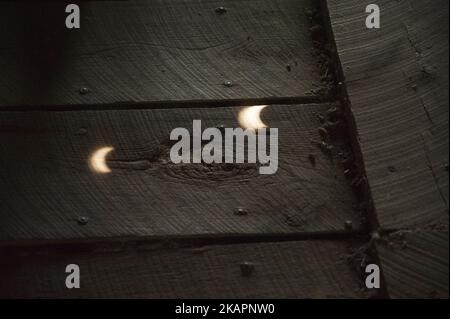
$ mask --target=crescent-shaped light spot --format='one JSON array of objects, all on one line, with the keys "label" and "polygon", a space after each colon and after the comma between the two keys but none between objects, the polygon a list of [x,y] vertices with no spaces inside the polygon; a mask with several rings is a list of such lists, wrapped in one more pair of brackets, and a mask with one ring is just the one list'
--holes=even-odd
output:
[{"label": "crescent-shaped light spot", "polygon": [[267,107],[267,105],[260,105],[258,106],[253,106],[247,107],[240,111],[238,117],[240,125],[244,128],[249,129],[257,130],[258,129],[265,128],[268,126],[260,119],[260,114],[263,109]]},{"label": "crescent-shaped light spot", "polygon": [[90,159],[90,165],[93,170],[98,173],[107,174],[105,173],[110,173],[111,171],[106,162],[106,157],[110,152],[114,150],[114,148],[110,147],[104,147],[99,149],[94,152]]}]

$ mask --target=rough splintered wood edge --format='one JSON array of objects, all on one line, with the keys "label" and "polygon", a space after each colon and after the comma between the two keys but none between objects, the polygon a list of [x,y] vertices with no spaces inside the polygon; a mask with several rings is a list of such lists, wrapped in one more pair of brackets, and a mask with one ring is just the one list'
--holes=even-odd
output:
[{"label": "rough splintered wood edge", "polygon": [[[58,112],[18,112],[2,113],[0,120],[0,147],[5,156],[0,158],[0,176],[3,199],[0,203],[1,233],[2,240],[104,238],[122,236],[144,236],[226,234],[301,233],[344,231],[345,221],[352,221],[354,231],[360,230],[360,216],[353,206],[356,200],[340,162],[341,155],[332,153],[333,161],[313,140],[319,140],[317,113],[326,113],[334,104],[274,106],[267,107],[262,116],[268,125],[279,128],[279,171],[274,175],[259,175],[253,166],[214,167],[169,165],[165,143],[174,127],[192,127],[192,119],[202,119],[204,127],[213,127],[222,124],[229,127],[239,127],[236,117],[239,108],[122,111]],[[93,151],[106,145],[116,147],[107,161],[114,173],[105,175],[94,174],[87,163]],[[234,212],[241,206],[249,213],[243,216]],[[78,222],[79,217],[89,218],[85,225]],[[315,164],[311,163],[309,154],[315,154]],[[341,149],[338,143],[335,148],[336,153]]]},{"label": "rough splintered wood edge", "polygon": [[329,0],[327,2],[339,57],[341,61],[360,144],[378,220],[381,226],[386,229],[427,227],[433,225],[448,225],[448,16],[448,1],[381,1],[377,3],[381,8],[382,26],[378,31],[365,29],[365,8],[369,1],[345,0],[341,1]]},{"label": "rough splintered wood edge", "polygon": [[[140,247],[113,247],[80,252],[47,253],[41,250],[14,256],[3,256],[0,260],[0,269],[2,273],[0,284],[0,297],[5,298],[181,298],[356,298],[365,298],[369,295],[362,289],[362,281],[345,259],[362,243],[356,242],[318,240],[280,243],[243,244],[218,246],[169,247],[148,244]],[[73,263],[80,266],[81,288],[69,290],[65,286],[65,266]]]},{"label": "rough splintered wood edge", "polygon": [[[310,20],[304,13],[315,4],[313,0],[300,0],[210,1],[203,3],[182,0],[86,2],[81,3],[82,25],[80,30],[69,30],[64,27],[66,16],[63,3],[0,3],[0,39],[0,60],[3,66],[0,81],[0,107],[40,107],[82,105],[134,104],[169,101],[236,99],[252,99],[278,97],[320,98],[326,96],[315,92],[327,88],[327,83],[322,83],[318,66],[319,58],[313,51]],[[227,13],[219,14],[214,10],[219,6],[228,7]]]},{"label": "rough splintered wood edge", "polygon": [[449,235],[448,230],[431,230],[397,231],[383,238],[383,241],[377,244],[377,248],[382,267],[383,275],[387,283],[387,288],[391,298],[428,299],[448,299],[449,295]]}]

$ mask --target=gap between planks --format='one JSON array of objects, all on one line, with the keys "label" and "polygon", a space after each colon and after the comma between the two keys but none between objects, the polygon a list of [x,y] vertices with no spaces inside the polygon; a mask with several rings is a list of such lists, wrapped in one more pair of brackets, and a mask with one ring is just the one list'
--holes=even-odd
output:
[{"label": "gap between planks", "polygon": [[27,112],[50,111],[70,112],[71,111],[99,111],[122,110],[153,110],[157,109],[198,108],[214,108],[238,106],[269,105],[275,105],[279,104],[292,105],[332,103],[336,101],[333,97],[315,96],[306,97],[301,95],[296,97],[276,97],[248,99],[230,99],[208,100],[193,100],[171,101],[159,101],[137,102],[131,101],[127,102],[113,103],[62,105],[21,106],[0,106],[0,111],[15,112],[27,111]]},{"label": "gap between planks", "polygon": [[285,242],[308,241],[321,241],[326,240],[343,241],[362,240],[367,239],[367,232],[364,230],[352,230],[348,231],[330,231],[283,234],[274,233],[254,234],[198,235],[144,236],[125,236],[105,238],[97,238],[93,237],[84,239],[50,240],[27,240],[5,241],[0,241],[0,255],[8,255],[18,253],[16,249],[21,247],[20,254],[28,250],[63,251],[68,251],[89,250],[99,246],[118,246],[122,247],[126,246],[131,247],[150,245],[161,245],[181,247],[190,247],[206,245],[211,246],[224,245]]}]

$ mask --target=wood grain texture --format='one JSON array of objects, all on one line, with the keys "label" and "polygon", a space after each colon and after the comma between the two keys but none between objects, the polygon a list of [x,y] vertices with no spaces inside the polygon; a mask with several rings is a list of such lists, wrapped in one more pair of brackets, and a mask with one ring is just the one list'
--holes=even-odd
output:
[{"label": "wood grain texture", "polygon": [[[217,1],[175,0],[165,1],[130,0],[126,1],[81,2],[81,30],[69,30],[65,28],[65,3],[0,2],[0,63],[2,70],[0,81],[0,106],[22,106],[126,103],[158,101],[208,100],[277,97],[302,97],[321,87],[317,58],[313,52],[309,21],[304,12],[314,4],[313,0],[255,0],[237,1],[233,0]],[[227,12],[222,14],[216,13],[215,9],[220,6],[226,7]],[[80,95],[79,88],[87,88],[89,93]],[[233,87],[223,86],[225,81],[233,81]]]},{"label": "wood grain texture", "polygon": [[[260,175],[256,164],[174,164],[170,161],[168,140],[172,130],[179,127],[192,128],[192,120],[202,120],[203,128],[219,126],[240,127],[236,117],[240,108],[131,110],[123,111],[49,112],[2,112],[0,119],[0,240],[94,238],[99,237],[228,234],[287,233],[344,230],[344,221],[352,220],[355,230],[359,228],[360,217],[352,208],[356,201],[340,164],[342,154],[347,152],[337,139],[332,158],[311,141],[319,139],[317,113],[325,114],[332,104],[291,106],[270,106],[263,111],[262,118],[269,126],[279,129],[279,168],[275,175]],[[106,159],[112,173],[104,175],[92,172],[88,161],[95,150],[107,146],[116,148]],[[76,220],[80,215],[90,218],[87,225],[79,225]],[[249,213],[243,216],[235,213],[240,206]],[[310,153],[316,157],[315,167],[309,160]]]},{"label": "wood grain texture", "polygon": [[449,267],[449,237],[448,230],[423,230],[421,231],[400,231],[390,235],[385,243],[378,244],[377,247],[383,270],[383,273],[388,285],[389,294],[393,298],[449,298],[449,277],[448,273]]},{"label": "wood grain texture", "polygon": [[448,178],[448,118],[449,114],[448,73],[448,0],[399,1],[383,0],[377,2],[381,9],[381,28],[369,30],[365,26],[366,14],[364,8],[373,1],[347,0],[329,0],[327,1],[339,56],[341,61],[367,173],[379,222],[383,228],[425,227],[432,225],[448,225],[448,201],[449,197]]},{"label": "wood grain texture", "polygon": [[[346,257],[359,243],[323,241],[298,242],[174,248],[160,247],[156,245],[138,249],[130,248],[106,251],[98,250],[92,252],[52,253],[38,252],[16,256],[9,256],[0,260],[2,279],[0,283],[0,297],[5,298],[184,298],[364,298],[365,294],[361,286],[361,282],[356,274],[346,262]],[[73,262],[80,266],[81,288],[69,290],[65,286],[65,266]],[[254,266],[252,274],[244,276],[241,270],[242,263],[249,263]]]}]

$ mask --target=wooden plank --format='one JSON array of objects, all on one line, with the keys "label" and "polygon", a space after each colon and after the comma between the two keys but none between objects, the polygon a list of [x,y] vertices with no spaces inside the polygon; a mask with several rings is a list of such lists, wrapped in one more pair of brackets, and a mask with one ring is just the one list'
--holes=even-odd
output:
[{"label": "wooden plank", "polygon": [[[4,112],[0,114],[0,240],[89,238],[94,237],[221,234],[289,233],[344,230],[345,220],[353,221],[354,229],[359,229],[360,216],[352,210],[356,200],[340,165],[341,158],[350,152],[341,141],[335,140],[332,158],[311,141],[319,140],[317,113],[325,114],[334,104],[290,106],[269,106],[262,113],[263,120],[273,128],[279,128],[279,170],[273,175],[260,175],[257,164],[173,164],[170,160],[169,134],[174,128],[183,127],[192,130],[193,120],[202,120],[202,127],[240,127],[236,117],[240,108],[203,108],[113,111],[59,112]],[[92,171],[88,162],[95,150],[109,146],[116,149],[106,157],[111,174],[99,174]],[[88,225],[80,225],[76,219],[81,216],[89,217]],[[248,214],[235,214],[241,206]],[[315,167],[310,160],[310,155],[315,155]]]},{"label": "wooden plank", "polygon": [[[65,28],[65,4],[56,2],[38,3],[0,2],[0,62],[2,69],[0,80],[0,106],[28,106],[55,105],[128,103],[158,101],[241,99],[276,97],[304,97],[324,86],[320,81],[318,58],[313,52],[310,31],[310,21],[304,12],[315,4],[314,0],[258,0],[240,1],[228,0],[201,2],[194,0],[132,0],[128,1],[97,1],[81,3],[81,30],[69,30]],[[217,13],[215,8],[224,6],[227,13]],[[225,81],[233,81],[231,88],[224,85]],[[90,90],[79,92],[83,88]]]},{"label": "wooden plank", "polygon": [[381,0],[376,3],[381,9],[381,29],[366,29],[365,22],[367,15],[364,8],[373,1],[347,0],[327,0],[337,47],[359,136],[359,140],[378,219],[383,228],[425,227],[432,225],[448,225],[448,154],[449,150],[448,119],[449,114],[448,73],[448,0],[399,1]]},{"label": "wooden plank", "polygon": [[[320,241],[249,244],[191,247],[174,247],[170,248],[151,245],[137,249],[132,247],[86,252],[59,253],[31,252],[0,259],[2,278],[0,282],[0,297],[5,298],[183,298],[365,298],[365,294],[357,274],[347,262],[346,258],[359,243]],[[73,262],[79,265],[81,277],[80,289],[67,289],[65,285],[65,267]],[[243,263],[254,269],[251,273],[242,273]]]},{"label": "wooden plank", "polygon": [[448,230],[424,230],[420,231],[400,231],[390,235],[384,243],[378,244],[378,251],[382,266],[384,276],[388,284],[389,295],[393,298],[444,298],[448,299],[449,295],[448,287],[449,279],[448,273],[449,267],[449,237]]}]

